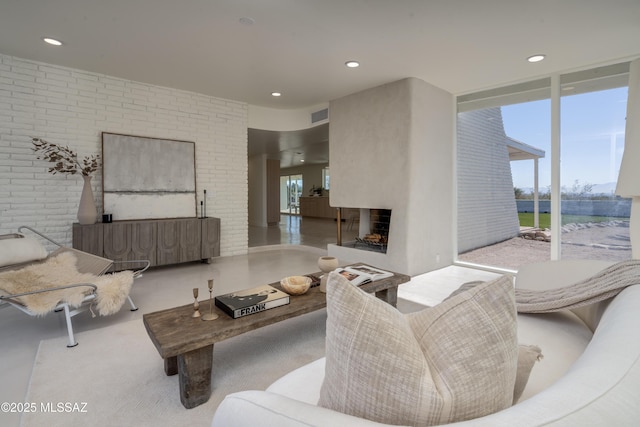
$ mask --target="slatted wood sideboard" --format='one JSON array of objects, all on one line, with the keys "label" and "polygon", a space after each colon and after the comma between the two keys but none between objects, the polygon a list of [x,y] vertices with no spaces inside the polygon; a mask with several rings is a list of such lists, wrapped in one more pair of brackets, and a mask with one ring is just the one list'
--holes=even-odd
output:
[{"label": "slatted wood sideboard", "polygon": [[179,218],[177,219],[129,220],[107,223],[98,223],[90,225],[73,224],[73,247],[80,250],[117,261],[146,259],[150,261],[152,266],[166,265],[201,260],[210,262],[211,258],[220,256],[220,218]]}]

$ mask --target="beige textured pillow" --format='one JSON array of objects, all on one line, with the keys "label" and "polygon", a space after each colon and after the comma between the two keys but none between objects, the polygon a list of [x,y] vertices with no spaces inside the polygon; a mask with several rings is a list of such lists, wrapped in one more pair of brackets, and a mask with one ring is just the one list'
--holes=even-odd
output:
[{"label": "beige textured pillow", "polygon": [[[526,345],[520,344],[518,348],[518,360],[516,380],[515,382],[513,394],[513,404],[517,403],[526,387],[532,370],[536,361],[542,360],[543,356],[539,347],[534,345]],[[452,292],[444,301],[470,289],[475,286],[484,283],[484,281],[475,281],[462,284],[459,288]]]},{"label": "beige textured pillow", "polygon": [[404,315],[391,306],[355,287],[338,274],[331,273],[327,285],[327,312],[326,371],[318,405],[341,412],[383,423],[409,425],[434,425],[476,418],[507,408],[512,405],[518,353],[516,315],[513,286],[509,277],[504,276],[496,280],[478,285],[436,306],[414,313]]},{"label": "beige textured pillow", "polygon": [[529,376],[536,361],[540,361],[543,357],[541,350],[538,346],[532,345],[519,345],[518,363],[516,380],[513,395],[513,404],[517,403],[521,396],[528,382]]}]

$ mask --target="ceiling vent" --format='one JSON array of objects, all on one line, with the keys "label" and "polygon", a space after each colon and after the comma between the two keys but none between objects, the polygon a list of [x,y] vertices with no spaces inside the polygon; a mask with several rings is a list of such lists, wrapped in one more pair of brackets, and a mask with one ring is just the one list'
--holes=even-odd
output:
[{"label": "ceiling vent", "polygon": [[311,113],[311,123],[316,123],[328,119],[328,108],[324,108],[326,109],[321,110]]}]

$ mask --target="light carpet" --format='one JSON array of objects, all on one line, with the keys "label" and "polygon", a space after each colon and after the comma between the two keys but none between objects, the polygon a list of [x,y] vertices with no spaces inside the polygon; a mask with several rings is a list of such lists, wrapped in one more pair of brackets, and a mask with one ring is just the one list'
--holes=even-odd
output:
[{"label": "light carpet", "polygon": [[[77,334],[79,346],[68,349],[64,337],[41,341],[25,402],[35,402],[37,412],[23,414],[21,426],[110,426],[119,425],[156,426],[209,426],[216,407],[228,393],[251,389],[264,389],[275,380],[294,369],[324,356],[326,309],[237,336],[215,345],[213,355],[212,394],[208,402],[193,409],[185,409],[180,402],[177,375],[168,377],[164,373],[163,362],[147,335],[142,320],[131,321],[104,328]],[[69,408],[81,410],[84,406],[85,412],[48,412],[42,410],[42,404],[57,407],[57,403],[70,404]]]}]

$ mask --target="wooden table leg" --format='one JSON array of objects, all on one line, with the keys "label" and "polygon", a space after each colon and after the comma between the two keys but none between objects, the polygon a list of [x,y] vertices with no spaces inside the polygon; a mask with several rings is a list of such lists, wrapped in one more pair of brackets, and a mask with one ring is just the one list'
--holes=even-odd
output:
[{"label": "wooden table leg", "polygon": [[213,355],[213,344],[177,356],[180,394],[180,400],[185,408],[190,409],[207,402],[211,394],[211,379]]},{"label": "wooden table leg", "polygon": [[164,359],[164,369],[167,376],[177,375],[178,371],[178,367],[177,356],[172,356],[174,357],[169,357]]},{"label": "wooden table leg", "polygon": [[398,288],[397,287],[393,287],[383,290],[379,291],[375,293],[376,297],[388,303],[394,307],[398,306],[397,305],[397,292]]}]

